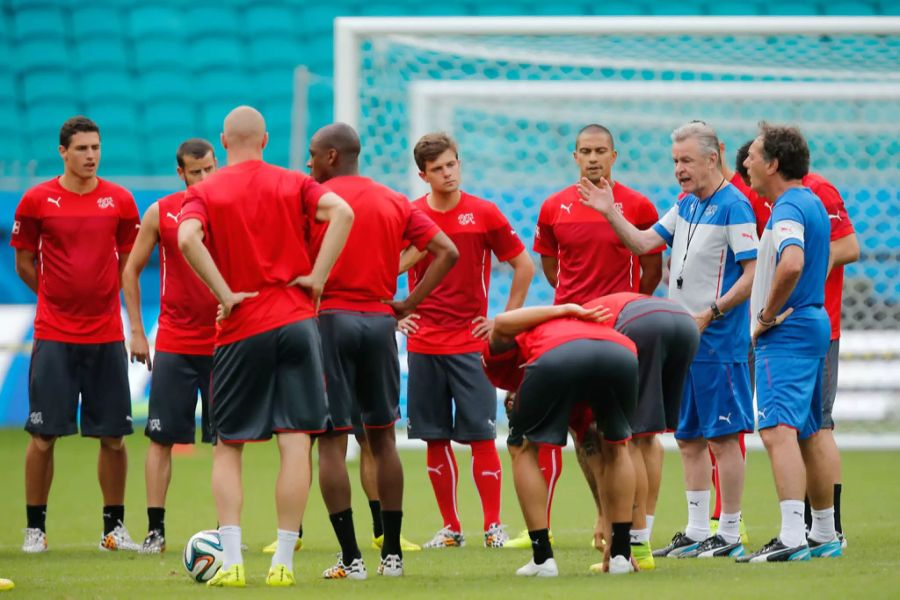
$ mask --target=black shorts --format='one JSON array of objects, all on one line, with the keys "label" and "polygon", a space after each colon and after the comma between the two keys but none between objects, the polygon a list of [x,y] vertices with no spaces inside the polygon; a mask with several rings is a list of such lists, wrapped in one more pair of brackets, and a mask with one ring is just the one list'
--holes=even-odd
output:
[{"label": "black shorts", "polygon": [[91,437],[119,437],[133,433],[131,410],[131,399],[127,371],[127,357],[123,341],[98,344],[79,344],[35,339],[29,371],[29,416],[24,429],[30,433],[49,436],[63,436],[78,433],[77,419],[80,395],[81,403],[81,435]]},{"label": "black shorts", "polygon": [[323,349],[328,403],[333,429],[337,431],[360,431],[359,426],[374,428],[392,427],[399,418],[399,402],[400,380],[398,352],[396,338],[396,318],[386,314],[342,311],[320,313],[318,324]]},{"label": "black shorts", "polygon": [[305,319],[216,348],[214,356],[210,409],[214,441],[238,443],[248,441],[262,441],[270,439],[274,433],[290,432],[321,433],[328,429],[330,423],[325,395],[320,337],[314,319]]},{"label": "black shorts", "polygon": [[618,317],[615,329],[630,338],[638,349],[639,389],[637,405],[630,421],[633,434],[639,436],[676,430],[679,420],[679,412],[684,389],[684,383],[699,344],[699,332],[692,316],[672,301],[656,298],[634,300],[625,306]]},{"label": "black shorts", "polygon": [[192,444],[195,440],[195,417],[198,392],[201,400],[201,440],[208,443],[212,440],[208,414],[209,390],[213,359],[209,356],[156,352],[154,358],[149,403],[148,421],[145,430],[145,435],[158,444]]},{"label": "black shorts", "polygon": [[437,440],[450,439],[461,442],[496,439],[497,392],[483,371],[480,353],[471,353],[436,355],[409,352],[408,357],[408,436],[412,439]]},{"label": "black shorts", "polygon": [[822,418],[821,429],[834,429],[835,426],[832,413],[836,397],[838,381],[839,355],[840,338],[831,341],[828,352],[825,359],[825,366],[823,374],[822,397],[822,405],[823,411]]},{"label": "black shorts", "polygon": [[634,410],[638,391],[638,358],[627,348],[617,343],[603,340],[575,340],[561,345],[546,352],[526,367],[524,378],[516,396],[511,415],[508,445],[520,445],[523,437],[534,443],[566,446],[569,420],[573,407],[585,400],[589,403],[605,440],[611,442],[627,441],[632,436],[629,421]]}]

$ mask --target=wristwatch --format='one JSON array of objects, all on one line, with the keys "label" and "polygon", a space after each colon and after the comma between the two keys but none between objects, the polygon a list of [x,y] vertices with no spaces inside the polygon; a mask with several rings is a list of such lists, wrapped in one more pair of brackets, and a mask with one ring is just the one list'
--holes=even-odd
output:
[{"label": "wristwatch", "polygon": [[721,311],[715,301],[710,305],[710,309],[712,313],[712,320],[719,320],[725,317],[725,313]]}]

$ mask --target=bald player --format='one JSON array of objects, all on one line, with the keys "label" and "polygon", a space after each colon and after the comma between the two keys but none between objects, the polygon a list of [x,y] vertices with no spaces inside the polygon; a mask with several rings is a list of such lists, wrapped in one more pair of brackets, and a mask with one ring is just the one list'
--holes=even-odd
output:
[{"label": "bald player", "polygon": [[[261,160],[268,138],[263,115],[249,106],[235,108],[225,119],[221,142],[227,153],[227,167],[187,190],[177,237],[183,256],[219,301],[217,333],[213,361],[211,423],[215,440],[212,482],[224,555],[223,566],[208,586],[245,587],[245,574],[241,552],[242,454],[244,442],[269,440],[276,434],[282,464],[276,483],[278,543],[265,583],[273,587],[294,585],[293,554],[310,487],[310,434],[325,432],[330,426],[324,387],[321,345],[314,317],[327,277],[347,239],[353,220],[353,211],[338,195],[328,191],[308,176],[270,165]],[[309,258],[309,232],[316,221],[330,223],[314,265]]]},{"label": "bald player", "polygon": [[[311,139],[309,165],[312,177],[344,198],[354,211],[355,225],[325,287],[320,304],[319,329],[322,340],[332,429],[318,438],[320,488],[342,551],[336,564],[323,572],[325,579],[366,579],[367,573],[355,536],[351,506],[351,493],[346,464],[347,434],[361,423],[373,456],[384,531],[379,575],[402,576],[403,570],[400,536],[402,517],[403,472],[395,442],[394,424],[399,417],[400,372],[396,338],[397,320],[411,313],[441,281],[460,256],[452,241],[429,217],[409,203],[403,195],[359,174],[360,140],[352,126],[337,122],[319,130]],[[402,249],[410,244],[433,256],[420,285],[415,287],[406,299],[394,301]],[[332,225],[314,230],[314,247]]]}]

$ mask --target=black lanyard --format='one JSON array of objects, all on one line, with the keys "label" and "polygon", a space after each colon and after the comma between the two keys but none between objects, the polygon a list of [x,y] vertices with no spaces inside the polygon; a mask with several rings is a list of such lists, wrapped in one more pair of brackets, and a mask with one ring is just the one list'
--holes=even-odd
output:
[{"label": "black lanyard", "polygon": [[[682,289],[683,283],[683,274],[688,255],[688,253],[692,240],[700,225],[707,206],[716,193],[721,189],[726,182],[724,176],[720,183],[710,196],[703,200],[698,200],[693,206],[688,224],[687,240],[679,276],[676,281],[677,289]],[[696,223],[694,223],[694,218],[701,204],[704,206]]]}]

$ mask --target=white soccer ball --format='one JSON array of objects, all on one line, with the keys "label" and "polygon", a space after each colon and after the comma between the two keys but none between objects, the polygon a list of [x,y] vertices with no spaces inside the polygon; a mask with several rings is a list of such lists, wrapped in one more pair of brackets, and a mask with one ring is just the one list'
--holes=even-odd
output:
[{"label": "white soccer ball", "polygon": [[183,555],[183,564],[189,576],[198,583],[206,582],[214,576],[222,566],[224,557],[224,552],[218,530],[204,530],[193,535],[186,544]]}]

